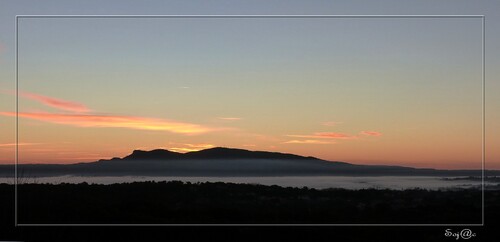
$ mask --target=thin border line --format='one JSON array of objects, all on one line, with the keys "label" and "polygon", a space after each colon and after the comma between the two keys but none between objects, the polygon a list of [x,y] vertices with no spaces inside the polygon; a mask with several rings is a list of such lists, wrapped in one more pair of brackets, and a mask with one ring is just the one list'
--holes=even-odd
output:
[{"label": "thin border line", "polygon": [[14,181],[15,187],[14,192],[15,190],[15,209],[14,213],[15,217],[15,219],[14,217],[16,227],[18,223],[18,206],[17,208],[18,202],[18,178],[17,180],[18,174],[18,141],[19,137],[18,132],[18,118],[19,109],[18,92],[19,88],[18,75],[18,26],[18,19],[16,15],[15,24],[15,52],[16,50],[15,59],[15,79],[16,83],[15,84],[16,88],[15,107],[16,111],[15,124],[15,143],[16,141],[15,150],[15,177]]},{"label": "thin border line", "polygon": [[[484,182],[485,166],[485,15],[16,15],[15,19],[16,41],[15,45],[16,53],[15,59],[16,99],[16,137],[15,160],[15,226],[484,226],[485,219],[484,202],[485,186]],[[18,18],[481,18],[482,22],[482,133],[482,219],[480,224],[22,224],[18,223],[18,203],[17,177],[18,155],[18,75]]]},{"label": "thin border line", "polygon": [[485,80],[485,16],[483,16],[482,19],[482,223],[484,226],[485,220],[485,165],[485,130],[486,126],[485,125],[485,94],[486,96],[485,89],[486,91],[485,86],[486,85]]},{"label": "thin border line", "polygon": [[16,15],[16,17],[29,18],[428,18],[432,17],[437,18],[483,18],[485,15]]},{"label": "thin border line", "polygon": [[476,227],[483,226],[482,224],[268,224],[262,223],[264,224],[19,224],[16,226],[45,226],[49,227],[54,226],[84,226],[88,227],[97,226],[154,226],[158,227],[169,226],[177,227],[188,226],[208,226],[212,227],[221,226],[249,226],[253,227],[266,226],[280,226],[303,227],[332,227],[336,226],[349,227],[367,227],[390,226],[396,227],[417,226],[454,226],[459,227],[472,226]]}]

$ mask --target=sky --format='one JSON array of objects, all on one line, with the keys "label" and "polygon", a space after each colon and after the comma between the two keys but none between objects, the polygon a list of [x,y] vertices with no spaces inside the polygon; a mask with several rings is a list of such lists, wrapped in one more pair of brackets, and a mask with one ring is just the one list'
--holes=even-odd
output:
[{"label": "sky", "polygon": [[[18,37],[19,163],[73,163],[125,156],[135,149],[149,150],[161,148],[179,152],[189,152],[218,146],[291,153],[359,164],[381,164],[452,169],[480,169],[482,155],[482,22],[479,18],[160,18],[18,18]],[[465,1],[443,1],[440,6],[423,1],[381,1],[377,3],[358,1],[317,2],[313,3],[269,1],[222,1],[208,7],[201,1],[152,1],[139,5],[139,1],[90,1],[84,5],[76,1],[1,1],[0,14],[0,163],[13,163],[15,142],[15,15],[41,14],[141,14],[311,14],[470,14],[486,16],[486,168],[500,170],[499,138],[493,135],[500,132],[500,99],[493,94],[500,89],[497,69],[500,33],[496,29],[500,16],[491,10],[499,4],[489,0],[469,6]]]}]

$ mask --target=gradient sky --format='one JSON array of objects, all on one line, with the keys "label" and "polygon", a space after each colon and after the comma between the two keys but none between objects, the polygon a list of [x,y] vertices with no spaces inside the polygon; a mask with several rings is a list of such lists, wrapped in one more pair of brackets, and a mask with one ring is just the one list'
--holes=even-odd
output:
[{"label": "gradient sky", "polygon": [[[21,18],[19,24],[19,162],[24,163],[75,163],[126,155],[133,150],[163,148],[183,152],[219,146],[285,152],[362,164],[387,164],[454,169],[481,168],[481,19],[251,19],[179,19]],[[0,42],[0,134],[0,163],[11,163],[13,158],[14,128],[14,16],[19,14],[487,14],[487,50],[494,50],[500,33],[491,31],[500,18],[499,14],[487,11],[497,3],[469,10],[459,3],[437,12],[430,7],[409,11],[411,5],[400,5],[387,10],[361,8],[341,2],[327,4],[332,11],[325,11],[326,2],[305,6],[294,2],[280,11],[276,2],[274,11],[255,1],[249,11],[248,2],[221,1],[220,9],[180,2],[148,2],[149,6],[121,3],[119,7],[91,2],[83,8],[77,2],[65,1],[41,6],[35,1],[4,1],[1,9]],[[493,95],[499,89],[497,70],[491,67],[500,63],[499,57],[488,51],[487,56],[487,168],[500,169],[499,139],[493,136],[495,130],[500,133],[499,99]],[[335,6],[347,9],[340,12]]]}]

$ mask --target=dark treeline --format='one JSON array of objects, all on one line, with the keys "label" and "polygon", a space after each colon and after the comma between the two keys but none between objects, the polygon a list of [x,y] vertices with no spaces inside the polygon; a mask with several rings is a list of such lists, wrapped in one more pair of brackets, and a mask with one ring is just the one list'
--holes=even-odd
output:
[{"label": "dark treeline", "polygon": [[[481,223],[481,191],[474,189],[449,191],[407,190],[401,191],[368,189],[364,190],[288,188],[272,186],[214,183],[143,182],[137,183],[106,185],[72,184],[51,185],[47,184],[24,184],[18,186],[19,223],[213,223],[379,223],[451,223]],[[488,241],[496,236],[497,219],[500,215],[500,190],[485,191],[485,226],[460,226],[446,225],[434,227],[417,226],[385,227],[250,227],[246,226],[230,227],[71,227],[64,226],[48,227],[14,227],[14,185],[0,184],[0,239],[22,241],[136,241],[155,240],[183,241],[204,239],[241,241],[245,238],[261,241],[271,239],[308,241],[325,235],[333,240],[350,241],[457,241],[443,236],[447,228],[457,232],[466,227],[478,234],[474,241]]]},{"label": "dark treeline", "polygon": [[[277,186],[271,186],[244,184],[218,183],[147,182],[135,182],[133,183],[108,185],[70,184],[51,185],[47,184],[26,184],[18,186],[18,213],[19,223],[145,223],[190,224],[194,223],[239,224],[293,224],[370,223],[421,223],[425,224],[434,223],[444,224],[455,223],[481,223],[481,191],[474,189],[451,191],[432,191],[420,189],[406,190],[379,190],[375,189],[355,190],[337,189],[321,190],[305,188],[285,188]],[[9,185],[1,185],[1,192],[7,192]]]}]

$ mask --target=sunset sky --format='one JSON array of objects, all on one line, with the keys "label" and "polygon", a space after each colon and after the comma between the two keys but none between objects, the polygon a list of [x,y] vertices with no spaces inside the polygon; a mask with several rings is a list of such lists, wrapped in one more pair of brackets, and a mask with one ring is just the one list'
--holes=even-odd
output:
[{"label": "sunset sky", "polygon": [[[380,18],[376,19],[336,18],[293,19],[287,18],[19,18],[19,163],[69,163],[94,161],[99,159],[125,156],[135,149],[147,150],[161,148],[179,152],[187,152],[219,146],[291,153],[359,164],[384,164],[453,169],[481,168],[482,142],[482,27],[480,18]],[[50,11],[19,11],[30,7],[9,6],[0,11],[2,20],[0,42],[0,135],[0,156],[0,163],[12,163],[14,144],[15,91],[14,76],[14,37],[13,26],[15,14],[77,14],[64,4]],[[493,150],[500,145],[499,138],[491,137],[487,142],[488,169],[500,169],[500,153]],[[492,114],[486,118],[491,132],[498,131],[500,102],[496,99],[486,99]],[[95,14],[160,14],[153,11],[132,12],[132,8],[118,12],[91,12]],[[189,14],[248,14],[225,9],[224,11],[196,12]],[[491,77],[491,88],[498,88],[498,77]],[[306,14],[341,14],[311,11]],[[498,57],[491,62],[500,64]],[[484,14],[478,11],[466,14]],[[343,14],[360,14],[351,11]]]}]

